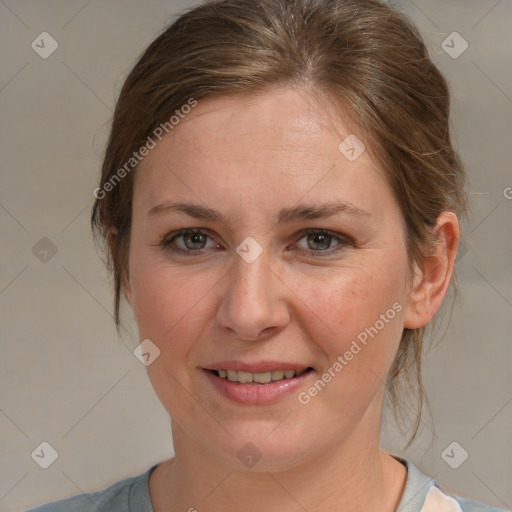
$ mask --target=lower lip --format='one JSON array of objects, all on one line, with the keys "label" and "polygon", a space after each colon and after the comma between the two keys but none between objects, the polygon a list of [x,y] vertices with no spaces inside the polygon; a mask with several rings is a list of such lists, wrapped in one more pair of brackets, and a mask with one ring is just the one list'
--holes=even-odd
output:
[{"label": "lower lip", "polygon": [[218,377],[212,372],[207,370],[203,370],[216,390],[225,397],[231,400],[239,403],[257,405],[271,404],[292,393],[298,389],[314,372],[309,370],[298,376],[290,379],[285,379],[278,381],[272,381],[266,384],[232,382],[225,378]]}]

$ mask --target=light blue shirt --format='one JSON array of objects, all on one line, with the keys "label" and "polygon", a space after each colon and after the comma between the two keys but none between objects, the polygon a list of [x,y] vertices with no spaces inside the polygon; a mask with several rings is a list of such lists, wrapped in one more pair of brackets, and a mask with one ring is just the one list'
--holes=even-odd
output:
[{"label": "light blue shirt", "polygon": [[[148,483],[150,474],[158,466],[155,465],[142,474],[119,481],[102,490],[78,495],[39,506],[26,512],[154,512],[150,498]],[[400,459],[407,467],[408,475],[404,491],[396,512],[504,512],[506,511],[472,500],[448,495],[442,492],[438,484],[432,479],[422,474],[414,465],[407,461]]]}]

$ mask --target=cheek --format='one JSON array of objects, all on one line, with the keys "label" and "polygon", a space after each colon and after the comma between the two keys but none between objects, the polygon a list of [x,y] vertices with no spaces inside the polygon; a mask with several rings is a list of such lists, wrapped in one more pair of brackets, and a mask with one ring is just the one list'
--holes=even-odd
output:
[{"label": "cheek", "polygon": [[[345,344],[376,323],[397,300],[402,304],[405,298],[403,294],[404,277],[400,273],[401,264],[387,266],[383,262],[386,258],[369,255],[352,266],[334,267],[313,267],[304,272],[292,267],[282,268],[279,277],[286,286],[282,287],[277,280],[274,292],[276,299],[287,302],[290,306],[291,322],[296,322],[317,343],[319,334],[339,351],[343,351]],[[158,259],[135,255],[131,271],[132,295],[132,306],[138,324],[140,337],[158,340],[166,345],[163,349],[173,346],[175,350],[181,350],[194,340],[194,333],[205,326],[209,318],[215,316],[215,309],[229,291],[223,281],[230,278],[214,267],[195,266],[193,271]],[[391,261],[396,261],[399,256],[395,255]]]},{"label": "cheek", "polygon": [[173,265],[159,259],[150,261],[150,257],[138,261],[134,258],[132,280],[132,307],[137,321],[140,339],[149,338],[157,344],[162,352],[172,352],[172,357],[167,358],[173,366],[179,366],[177,364],[190,349],[198,337],[198,333],[204,323],[206,312],[204,308],[209,302],[209,298],[222,276],[217,272],[206,269],[202,271],[185,271],[177,265]]},{"label": "cheek", "polygon": [[[405,298],[403,294],[404,284],[404,277],[400,275],[400,265],[396,265],[392,268],[388,268],[376,261],[366,263],[355,266],[336,269],[331,269],[306,277],[288,276],[288,281],[298,283],[294,288],[298,305],[303,304],[304,311],[308,308],[315,313],[316,319],[315,324],[322,324],[325,330],[335,340],[339,340],[341,344],[349,338],[354,338],[366,328],[374,325],[381,315],[385,315],[395,302],[399,302],[402,306]],[[395,313],[399,308],[395,307],[388,316],[398,317]]]},{"label": "cheek", "polygon": [[148,376],[157,395],[171,416],[178,421],[189,414],[201,416],[201,408],[197,402],[189,399],[189,393],[184,393],[183,389],[192,389],[195,370],[187,365],[196,341],[200,338],[207,312],[204,308],[208,303],[208,294],[212,292],[218,279],[213,279],[212,273],[186,274],[177,267],[154,261],[150,264],[137,266],[132,281],[133,298],[132,305],[137,321],[140,340],[149,339],[160,349],[160,356],[146,368]]},{"label": "cheek", "polygon": [[[315,416],[333,418],[326,428],[346,429],[365,412],[382,383],[394,357],[400,338],[402,322],[400,311],[393,307],[394,303],[403,303],[401,292],[404,278],[399,264],[389,269],[385,261],[395,261],[375,252],[351,265],[347,264],[336,268],[318,267],[299,271],[297,267],[283,267],[279,275],[286,287],[276,280],[274,296],[290,309],[289,325],[284,326],[284,331],[303,340],[322,362],[319,378],[329,373],[325,387],[312,389],[308,405],[294,397],[293,407],[301,414],[315,412]],[[205,339],[218,307],[229,291],[229,276],[217,267],[185,269],[161,260],[146,261],[134,259],[132,279],[133,301],[141,340],[147,338],[155,342],[161,351],[161,356],[147,368],[148,375],[158,397],[173,418],[187,425],[191,417],[202,426],[198,431],[212,428],[210,416],[204,414],[205,397],[193,401],[183,388],[194,394],[195,370],[191,366],[195,354],[212,347],[198,342]]]},{"label": "cheek", "polygon": [[[326,362],[319,375],[327,383],[324,390],[320,384],[323,396],[316,405],[339,404],[336,408],[342,415],[346,413],[348,407],[353,410],[366,407],[380,386],[384,384],[398,347],[403,329],[403,312],[405,308],[405,298],[402,292],[404,278],[398,265],[392,269],[380,268],[377,261],[370,265],[359,265],[355,268],[334,272],[324,279],[304,279],[297,293],[301,300],[296,303],[302,305],[296,316],[310,319],[301,325],[309,337],[323,352]],[[313,388],[312,395],[318,392]]]}]

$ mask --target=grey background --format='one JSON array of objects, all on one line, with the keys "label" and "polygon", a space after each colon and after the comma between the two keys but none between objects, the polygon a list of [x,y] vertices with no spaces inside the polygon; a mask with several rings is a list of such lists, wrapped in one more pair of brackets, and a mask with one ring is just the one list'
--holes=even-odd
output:
[{"label": "grey background", "polygon": [[[17,511],[54,499],[98,489],[120,479],[140,473],[173,454],[168,416],[155,396],[142,365],[131,353],[138,343],[129,308],[122,308],[129,328],[118,339],[112,317],[112,296],[106,273],[93,245],[88,221],[111,113],[123,79],[142,51],[176,12],[197,2],[115,0],[55,1],[0,0],[1,75],[0,298],[1,323],[0,390],[0,511]],[[467,250],[457,262],[462,291],[448,326],[449,308],[433,339],[440,344],[426,357],[425,376],[435,427],[434,433],[427,414],[417,441],[403,454],[403,439],[391,424],[383,433],[383,446],[409,459],[452,492],[511,509],[512,450],[511,445],[512,395],[511,357],[512,299],[512,198],[511,149],[512,107],[512,2],[508,0],[394,1],[414,19],[427,39],[433,59],[449,79],[453,92],[453,122],[457,143],[471,178],[471,225],[463,226]],[[42,59],[31,47],[31,42],[45,30],[60,44],[50,58]],[[58,451],[58,459],[46,470],[35,463],[30,454],[45,440]],[[467,50],[455,60],[442,50],[441,43],[455,30],[470,44]],[[458,469],[452,469],[440,455],[455,440],[470,456]],[[41,245],[57,249],[42,259]],[[462,450],[456,446],[451,460],[461,458]]]}]

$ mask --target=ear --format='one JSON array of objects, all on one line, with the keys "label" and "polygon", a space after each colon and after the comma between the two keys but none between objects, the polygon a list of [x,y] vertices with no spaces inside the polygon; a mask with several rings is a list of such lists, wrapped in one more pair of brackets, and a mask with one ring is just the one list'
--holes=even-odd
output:
[{"label": "ear", "polygon": [[446,295],[452,276],[459,243],[460,232],[459,223],[456,215],[449,211],[443,211],[439,216],[433,230],[438,234],[438,241],[426,257],[421,267],[415,264],[415,273],[411,290],[408,298],[404,322],[404,327],[410,329],[418,329],[428,324],[440,307]]},{"label": "ear", "polygon": [[[116,227],[111,227],[108,232],[107,237],[108,242],[110,249],[111,254],[114,255],[117,248],[117,239],[118,231]],[[128,282],[125,281],[121,283],[121,287],[131,307],[131,303],[132,295],[131,286],[128,277]]]}]

